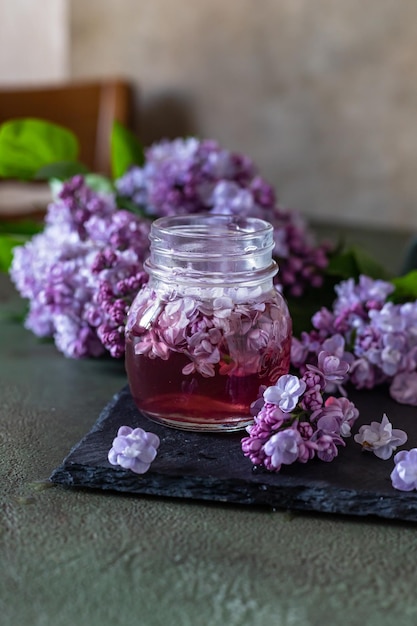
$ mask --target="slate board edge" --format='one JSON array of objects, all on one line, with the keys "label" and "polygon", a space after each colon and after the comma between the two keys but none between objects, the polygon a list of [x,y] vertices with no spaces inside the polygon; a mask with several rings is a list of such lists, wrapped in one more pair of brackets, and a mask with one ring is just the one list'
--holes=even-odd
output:
[{"label": "slate board edge", "polygon": [[304,485],[287,486],[284,491],[280,486],[275,489],[261,483],[257,485],[244,483],[238,484],[234,481],[212,479],[204,477],[190,481],[184,478],[147,474],[145,478],[132,477],[124,471],[114,471],[114,480],[108,480],[108,471],[105,467],[101,474],[98,467],[92,472],[89,467],[74,463],[64,463],[52,473],[51,481],[67,487],[97,489],[108,491],[116,491],[115,482],[117,480],[117,492],[128,494],[158,496],[195,500],[210,501],[282,509],[360,516],[373,516],[410,521],[417,521],[417,509],[404,497],[381,497],[376,494],[364,493],[360,495],[355,491],[340,490],[330,487],[321,489]]},{"label": "slate board edge", "polygon": [[410,499],[410,493],[396,491],[392,495],[377,493],[334,487],[327,483],[322,486],[306,484],[299,480],[294,484],[271,485],[262,482],[262,475],[257,477],[256,483],[234,478],[227,479],[208,476],[190,477],[174,474],[152,473],[152,469],[142,477],[111,465],[90,465],[77,462],[77,451],[82,448],[92,434],[102,430],[115,407],[123,397],[131,395],[127,386],[116,393],[102,410],[98,418],[88,433],[73,447],[60,466],[55,469],[50,477],[51,482],[68,487],[113,491],[133,494],[247,505],[264,506],[274,509],[287,509],[357,516],[374,516],[394,520],[417,521],[417,505],[415,499]]}]

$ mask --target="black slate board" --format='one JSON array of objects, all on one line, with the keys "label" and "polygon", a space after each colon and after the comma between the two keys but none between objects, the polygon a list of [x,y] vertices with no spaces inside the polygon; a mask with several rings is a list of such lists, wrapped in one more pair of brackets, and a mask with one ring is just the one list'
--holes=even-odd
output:
[{"label": "black slate board", "polygon": [[[278,474],[261,469],[255,470],[241,451],[240,440],[246,433],[222,434],[202,434],[171,429],[152,422],[138,411],[133,402],[129,389],[125,386],[105,407],[91,431],[78,443],[51,476],[52,482],[70,487],[89,488],[166,497],[175,497],[299,510],[345,514],[361,516],[374,515],[384,518],[417,521],[417,492],[400,492],[391,486],[390,474],[394,466],[393,459],[382,461],[370,453],[364,453],[352,437],[346,440],[346,448],[340,448],[339,456],[330,463],[314,460],[307,463],[284,466]],[[158,456],[147,473],[141,476],[108,463],[107,454],[120,425],[139,426],[158,435],[161,440]],[[397,404],[390,398],[385,388],[371,391],[350,391],[349,396],[360,410],[360,417],[355,425],[354,432],[363,424],[381,420],[384,411],[395,427],[404,429],[410,438],[403,448],[417,447],[417,408]]]}]

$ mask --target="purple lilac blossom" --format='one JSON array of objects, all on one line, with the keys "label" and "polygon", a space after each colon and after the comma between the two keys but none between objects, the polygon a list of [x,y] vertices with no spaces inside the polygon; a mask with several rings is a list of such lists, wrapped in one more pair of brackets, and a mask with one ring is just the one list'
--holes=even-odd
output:
[{"label": "purple lilac blossom", "polygon": [[365,425],[361,426],[358,433],[354,436],[354,440],[361,445],[364,451],[371,451],[379,458],[386,460],[390,457],[397,447],[404,444],[407,440],[407,436],[405,432],[399,429],[393,429],[386,414],[384,414],[381,423],[374,421],[369,425]]},{"label": "purple lilac blossom", "polygon": [[321,385],[317,385],[308,388],[303,395],[300,405],[302,409],[309,412],[313,412],[319,410],[323,404],[322,388]]},{"label": "purple lilac blossom", "polygon": [[321,350],[318,355],[318,362],[317,366],[307,364],[307,369],[311,370],[311,371],[320,373],[324,378],[327,388],[329,384],[333,386],[339,384],[343,383],[349,370],[349,363],[330,353],[325,350]]},{"label": "purple lilac blossom", "polygon": [[306,385],[306,389],[300,402],[300,407],[307,412],[312,413],[320,408],[324,402],[323,393],[326,383],[323,374],[318,370],[314,371],[306,369],[302,378]]},{"label": "purple lilac blossom", "polygon": [[[370,388],[385,382],[390,383],[390,392],[393,398],[402,403],[417,405],[417,302],[409,302],[405,304],[395,304],[386,300],[394,288],[392,284],[379,280],[374,280],[366,276],[360,276],[358,283],[351,279],[342,282],[335,287],[337,296],[331,309],[323,308],[312,317],[313,330],[308,333],[304,332],[299,339],[295,338],[292,343],[291,358],[292,365],[304,373],[306,369],[323,371],[328,383],[326,391],[331,392],[341,384],[349,382],[359,389]],[[328,353],[325,357],[322,352]]]},{"label": "purple lilac blossom", "polygon": [[[304,463],[316,457],[323,461],[330,462],[337,456],[339,446],[345,446],[344,438],[350,436],[352,427],[358,417],[359,412],[353,403],[344,397],[338,398],[331,396],[323,399],[325,379],[322,371],[316,367],[317,371],[307,370],[302,379],[292,375],[283,375],[275,386],[267,388],[264,393],[265,404],[261,407],[258,400],[255,404],[259,411],[255,417],[254,424],[247,428],[248,437],[243,438],[241,444],[244,455],[248,457],[254,465],[264,467],[268,470],[278,472],[282,465],[287,465],[298,461]],[[324,358],[320,363],[324,366]]]},{"label": "purple lilac blossom", "polygon": [[317,427],[324,432],[329,433],[334,433],[343,437],[349,437],[351,434],[351,428],[360,414],[354,403],[343,397],[338,397],[331,396],[326,399],[323,407],[321,407],[312,413],[310,417],[312,421],[317,423]]},{"label": "purple lilac blossom", "polygon": [[248,437],[243,438],[241,443],[244,454],[250,458],[251,462],[255,465],[263,465],[266,458],[266,454],[263,447],[272,433],[276,432],[284,423],[288,419],[288,415],[282,412],[280,408],[274,404],[266,402],[261,408],[254,420],[254,424],[247,427]]},{"label": "purple lilac blossom", "polygon": [[121,357],[124,352],[124,327],[127,309],[138,289],[148,279],[142,270],[142,265],[148,244],[149,223],[135,215],[117,208],[113,195],[98,193],[89,188],[81,176],[76,176],[63,185],[57,197],[48,207],[45,230],[26,244],[15,248],[10,275],[22,296],[29,299],[29,312],[24,325],[39,336],[52,336],[58,349],[68,357],[76,358],[101,356],[108,350],[113,357]]},{"label": "purple lilac blossom", "polygon": [[[369,308],[376,306],[382,307],[388,296],[395,290],[392,284],[382,280],[376,280],[362,274],[356,284],[353,278],[341,282],[335,288],[338,297],[334,307],[336,315],[348,309],[354,310],[357,305],[363,306]],[[362,310],[359,307],[358,311]]]},{"label": "purple lilac blossom", "polygon": [[404,404],[417,405],[417,371],[412,371],[410,372],[406,371],[397,374],[393,379],[390,385],[390,393],[393,399],[400,403]]},{"label": "purple lilac blossom", "polygon": [[157,455],[157,450],[160,444],[159,437],[153,433],[147,432],[140,428],[133,429],[128,426],[121,426],[118,431],[117,436],[113,441],[112,446],[108,454],[108,460],[113,465],[120,465],[123,469],[128,469],[138,474],[142,474],[148,471],[151,464]]},{"label": "purple lilac blossom", "polygon": [[395,466],[390,476],[392,481],[392,486],[396,489],[404,491],[409,491],[417,489],[417,448],[413,448],[409,451],[403,450],[397,453],[394,457]]},{"label": "purple lilac blossom", "polygon": [[321,460],[327,462],[331,462],[338,455],[338,451],[337,447],[345,445],[344,441],[335,433],[329,433],[320,429],[312,435],[311,442],[315,444],[317,457]]},{"label": "purple lilac blossom", "polygon": [[274,434],[269,438],[264,447],[265,453],[269,458],[269,462],[272,469],[276,471],[280,469],[282,464],[291,464],[295,462],[299,455],[299,447],[302,442],[302,438],[298,430],[291,428],[287,428]]},{"label": "purple lilac blossom", "polygon": [[308,284],[318,288],[322,283],[324,270],[327,266],[330,249],[327,244],[316,245],[302,217],[296,212],[281,208],[277,203],[272,186],[259,176],[252,161],[244,155],[225,150],[215,141],[190,138],[171,141],[166,140],[153,144],[146,152],[145,165],[141,168],[135,166],[116,182],[118,193],[136,203],[150,217],[206,212],[257,217],[267,220],[274,226],[275,256],[279,260],[280,270],[276,280],[278,284],[294,296],[301,296]]},{"label": "purple lilac blossom", "polygon": [[[58,347],[68,357],[98,356],[108,351],[117,358],[124,354],[124,325],[126,311],[132,302],[137,288],[147,280],[142,271],[142,263],[148,252],[149,217],[206,211],[257,216],[269,221],[274,225],[275,255],[280,261],[281,271],[278,275],[278,288],[284,287],[291,295],[301,295],[307,285],[319,286],[328,260],[328,246],[315,246],[305,224],[296,212],[283,210],[277,204],[273,188],[258,175],[252,162],[244,155],[224,150],[215,141],[192,139],[164,141],[149,147],[144,168],[133,168],[116,182],[118,193],[134,202],[146,217],[142,219],[126,211],[117,209],[114,194],[98,193],[88,187],[80,175],[64,183],[54,202],[48,208],[45,231],[26,245],[15,248],[11,276],[22,296],[30,300],[26,326],[40,336],[53,336]],[[265,335],[260,329],[249,338],[253,344],[265,341]]]}]

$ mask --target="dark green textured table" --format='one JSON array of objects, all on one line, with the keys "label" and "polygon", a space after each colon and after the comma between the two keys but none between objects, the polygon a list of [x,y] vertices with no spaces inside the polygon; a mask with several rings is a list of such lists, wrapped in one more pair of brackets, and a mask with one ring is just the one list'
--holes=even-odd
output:
[{"label": "dark green textured table", "polygon": [[417,524],[368,519],[261,510],[253,508],[64,489],[47,482],[52,471],[94,423],[103,406],[126,382],[122,365],[110,360],[71,361],[59,354],[52,344],[40,342],[7,315],[23,307],[4,275],[0,277],[0,505],[0,619],[2,626],[142,625],[215,626],[317,626],[324,624],[351,626],[414,626],[417,622]]}]

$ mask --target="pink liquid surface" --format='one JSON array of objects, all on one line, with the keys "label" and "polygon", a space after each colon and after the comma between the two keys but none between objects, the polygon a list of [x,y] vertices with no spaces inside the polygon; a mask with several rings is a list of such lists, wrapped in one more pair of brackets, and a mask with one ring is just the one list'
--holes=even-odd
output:
[{"label": "pink liquid surface", "polygon": [[217,431],[222,430],[226,431],[242,429],[253,421],[250,411],[250,405],[258,398],[260,385],[268,386],[276,382],[279,376],[288,372],[290,356],[290,338],[288,338],[275,359],[273,374],[266,372],[262,377],[257,374],[238,376],[217,374],[212,377],[204,377],[198,373],[185,376],[182,372],[183,367],[190,362],[187,357],[179,353],[172,352],[167,361],[157,358],[153,359],[142,355],[135,355],[132,341],[128,338],[126,346],[126,366],[131,392],[137,407],[151,418],[167,425],[188,430]]}]

